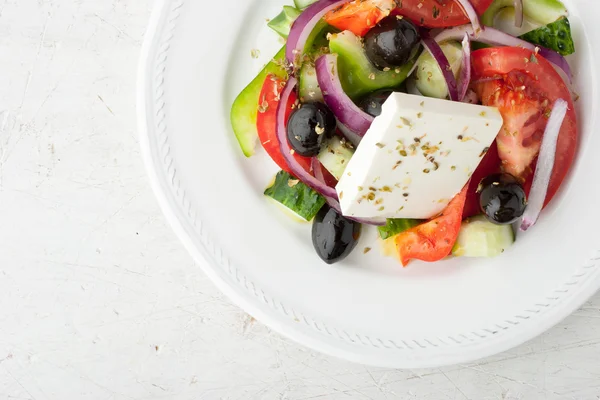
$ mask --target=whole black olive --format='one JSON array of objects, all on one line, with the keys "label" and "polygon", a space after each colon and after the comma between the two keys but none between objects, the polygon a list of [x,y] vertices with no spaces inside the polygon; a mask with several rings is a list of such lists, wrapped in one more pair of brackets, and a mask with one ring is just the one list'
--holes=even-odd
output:
[{"label": "whole black olive", "polygon": [[334,116],[332,112],[325,104],[319,103],[308,103],[303,105],[292,113],[288,122],[287,129],[288,142],[294,151],[300,155],[309,157],[318,155],[322,143],[325,137],[332,137],[335,132],[337,124]]},{"label": "whole black olive", "polygon": [[480,197],[480,205],[483,212],[490,221],[496,224],[504,225],[513,223],[523,216],[527,205],[526,195],[524,190],[516,178],[509,174],[504,173],[491,175],[483,179],[479,185],[478,190]]},{"label": "whole black olive", "polygon": [[346,258],[356,246],[360,237],[361,229],[361,224],[350,220],[341,215],[335,210],[326,204],[319,212],[314,220],[312,228],[312,239],[315,250],[322,260],[329,264],[333,264]]},{"label": "whole black olive", "polygon": [[383,103],[388,99],[392,92],[388,90],[381,90],[369,94],[361,99],[358,103],[358,106],[364,111],[373,117],[377,117],[381,115]]},{"label": "whole black olive", "polygon": [[403,18],[399,19],[395,16],[391,16],[384,19],[366,34],[364,40],[366,55],[375,66],[380,69],[400,67],[408,62],[415,47],[419,45],[420,41],[420,36],[415,26],[409,21]]}]

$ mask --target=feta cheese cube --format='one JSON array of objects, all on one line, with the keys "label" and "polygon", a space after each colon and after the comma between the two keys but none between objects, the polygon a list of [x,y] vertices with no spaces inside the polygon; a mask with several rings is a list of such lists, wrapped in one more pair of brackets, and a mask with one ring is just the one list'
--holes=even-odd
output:
[{"label": "feta cheese cube", "polygon": [[442,212],[451,200],[467,183],[504,124],[500,112],[495,108],[393,92],[383,106],[381,115],[376,119],[356,150],[336,188],[338,193],[343,214],[347,216],[370,218],[374,217],[428,219]]}]

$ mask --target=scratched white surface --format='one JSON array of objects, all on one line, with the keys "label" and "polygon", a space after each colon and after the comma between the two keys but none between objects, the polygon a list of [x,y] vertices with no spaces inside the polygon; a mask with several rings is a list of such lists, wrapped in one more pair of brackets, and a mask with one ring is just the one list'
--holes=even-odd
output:
[{"label": "scratched white surface", "polygon": [[75,400],[175,399],[180,400],[219,399],[526,399],[600,399],[600,295],[549,333],[513,351],[474,364],[440,369],[415,371],[368,368],[324,356],[295,345],[259,324],[224,298],[200,271],[166,225],[149,188],[138,149],[134,114],[136,62],[152,2],[141,0],[0,0],[0,399]]}]

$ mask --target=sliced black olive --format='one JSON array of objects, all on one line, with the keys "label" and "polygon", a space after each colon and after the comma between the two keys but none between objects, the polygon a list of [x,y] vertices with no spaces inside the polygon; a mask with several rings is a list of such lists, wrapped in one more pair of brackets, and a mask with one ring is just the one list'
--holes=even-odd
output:
[{"label": "sliced black olive", "polygon": [[288,122],[287,129],[288,142],[294,151],[300,155],[309,157],[318,155],[322,143],[324,138],[333,136],[336,128],[336,122],[335,117],[331,111],[325,104],[319,103],[308,103],[303,105],[292,113]]},{"label": "sliced black olive", "polygon": [[400,67],[408,62],[415,47],[419,45],[420,41],[420,36],[416,28],[411,22],[404,18],[399,19],[395,16],[391,16],[384,19],[376,26],[367,33],[364,40],[366,55],[375,66],[380,69]]},{"label": "sliced black olive", "polygon": [[480,205],[483,212],[490,221],[496,224],[504,225],[513,223],[523,216],[527,205],[526,195],[524,190],[516,178],[509,174],[495,174],[487,177],[482,180],[478,188],[480,199]]},{"label": "sliced black olive", "polygon": [[312,232],[312,239],[315,250],[322,260],[329,264],[333,264],[344,259],[351,253],[358,243],[361,231],[361,224],[350,220],[341,215],[326,204],[319,212],[313,221]]},{"label": "sliced black olive", "polygon": [[361,99],[358,103],[358,106],[364,111],[374,117],[380,116],[382,111],[382,106],[389,97],[393,91],[385,90],[381,90],[369,94]]}]

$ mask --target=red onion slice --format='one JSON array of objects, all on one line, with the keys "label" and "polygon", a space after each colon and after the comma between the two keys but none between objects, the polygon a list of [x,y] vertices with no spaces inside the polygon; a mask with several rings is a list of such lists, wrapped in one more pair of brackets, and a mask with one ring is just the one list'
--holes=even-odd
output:
[{"label": "red onion slice", "polygon": [[286,121],[285,117],[287,104],[290,96],[296,88],[298,82],[296,78],[290,77],[280,96],[280,101],[277,109],[276,118],[276,132],[279,143],[279,148],[282,155],[286,161],[293,175],[298,179],[319,193],[326,197],[331,197],[337,200],[337,193],[335,189],[329,187],[325,184],[314,177],[301,166],[293,156],[293,151],[290,146],[287,138]]},{"label": "red onion slice", "polygon": [[488,27],[479,34],[478,38],[473,35],[473,29],[469,24],[449,29],[443,31],[435,37],[435,41],[439,43],[449,40],[462,40],[466,32],[470,36],[471,40],[474,40],[494,46],[503,46],[520,47],[528,49],[532,51],[538,51],[541,56],[562,70],[567,76],[570,83],[572,80],[572,75],[570,67],[565,58],[556,52],[547,48],[539,47],[526,41],[513,36],[494,28]]},{"label": "red onion slice", "polygon": [[459,82],[460,82],[458,92],[459,90],[459,101],[463,102],[468,91],[471,80],[472,73],[471,58],[471,42],[468,33],[465,33],[464,38],[462,42],[462,54],[463,52],[462,64]]},{"label": "red onion slice", "polygon": [[455,77],[449,62],[438,43],[438,41],[434,40],[427,32],[423,31],[421,35],[423,45],[428,50],[439,65],[447,85],[449,96],[451,101],[458,101],[459,97],[456,78]]},{"label": "red onion slice", "polygon": [[[348,219],[362,224],[378,226],[385,226],[387,222],[385,219],[355,218],[353,217],[343,216]],[[322,165],[316,156],[312,160],[311,165],[316,179],[325,184],[325,180],[324,175],[322,169]],[[340,204],[337,200],[326,196],[324,196],[328,205],[341,215],[343,215]]]},{"label": "red onion slice", "polygon": [[472,4],[470,0],[456,0],[461,6],[465,12],[470,21],[473,28],[474,33],[476,38],[483,29],[477,12]]},{"label": "red onion slice", "polygon": [[338,69],[338,58],[337,54],[328,54],[320,57],[316,60],[315,64],[317,79],[323,95],[325,103],[332,111],[338,120],[344,127],[362,137],[368,130],[374,120],[374,118],[359,108],[346,94],[343,89],[339,78]]},{"label": "red onion slice", "polygon": [[555,103],[546,127],[542,142],[532,186],[529,197],[529,201],[521,225],[521,230],[525,231],[536,223],[541,212],[546,198],[549,184],[554,167],[558,139],[568,108],[568,102],[563,99],[558,99]]},{"label": "red onion slice", "polygon": [[286,44],[286,61],[296,70],[299,66],[297,61],[304,51],[306,43],[311,33],[320,20],[330,11],[352,0],[321,0],[314,3],[304,10],[298,18],[293,22]]},{"label": "red onion slice", "polygon": [[523,0],[513,0],[513,4],[515,13],[515,26],[521,28],[523,24],[524,18]]}]

